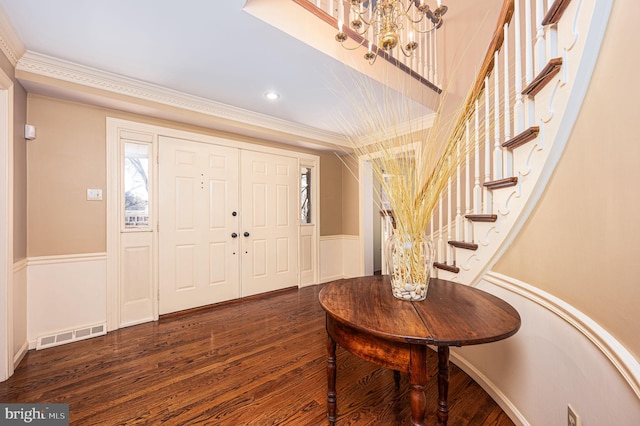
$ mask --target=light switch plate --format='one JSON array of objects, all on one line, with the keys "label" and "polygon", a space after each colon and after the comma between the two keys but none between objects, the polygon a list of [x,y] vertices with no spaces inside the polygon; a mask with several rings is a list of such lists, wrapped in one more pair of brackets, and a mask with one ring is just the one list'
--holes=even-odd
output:
[{"label": "light switch plate", "polygon": [[102,189],[87,189],[87,200],[92,201],[97,201],[102,200]]}]

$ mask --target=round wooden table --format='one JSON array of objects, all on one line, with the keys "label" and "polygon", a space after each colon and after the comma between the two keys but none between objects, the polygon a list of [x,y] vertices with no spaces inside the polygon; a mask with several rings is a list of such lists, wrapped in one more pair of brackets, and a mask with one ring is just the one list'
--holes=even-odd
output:
[{"label": "round wooden table", "polygon": [[439,425],[446,425],[448,416],[449,347],[471,345],[493,342],[512,336],[520,329],[521,320],[517,311],[506,302],[484,291],[445,280],[431,279],[426,300],[415,302],[403,301],[393,297],[388,276],[371,276],[331,282],[319,292],[320,304],[326,312],[327,345],[328,359],[327,367],[328,385],[328,418],[330,426],[336,423],[336,344],[363,359],[394,370],[398,381],[397,371],[409,373],[410,383],[411,425],[424,425],[426,401],[424,390],[427,382],[426,345],[438,346],[438,402],[437,419]]}]

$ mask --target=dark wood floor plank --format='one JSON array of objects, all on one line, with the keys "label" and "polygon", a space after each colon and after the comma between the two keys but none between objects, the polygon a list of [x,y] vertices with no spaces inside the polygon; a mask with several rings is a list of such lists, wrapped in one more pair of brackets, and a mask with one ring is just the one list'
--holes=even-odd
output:
[{"label": "dark wood floor plank", "polygon": [[[71,425],[286,425],[297,426],[326,424],[326,366],[324,313],[318,303],[319,286],[280,292],[265,296],[164,317],[158,321],[118,330],[93,339],[38,351],[30,351],[10,379],[0,385],[0,401],[5,402],[70,403]],[[399,390],[395,386],[392,372],[363,361],[338,347],[338,425],[386,425],[409,424],[408,378],[403,373]],[[505,426],[513,424],[488,395],[464,373],[453,365],[451,375],[450,396],[452,406],[449,425],[486,424]],[[428,364],[430,379],[427,388],[427,421],[434,424],[437,389],[435,375],[437,356],[429,350]]]}]

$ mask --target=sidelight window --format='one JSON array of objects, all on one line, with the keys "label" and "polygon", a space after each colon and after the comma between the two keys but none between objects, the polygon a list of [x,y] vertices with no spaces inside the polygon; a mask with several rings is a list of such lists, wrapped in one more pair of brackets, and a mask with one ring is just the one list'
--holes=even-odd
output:
[{"label": "sidelight window", "polygon": [[148,228],[150,224],[149,219],[149,168],[150,144],[142,143],[124,142],[123,180],[124,184],[124,225],[125,229],[133,229]]},{"label": "sidelight window", "polygon": [[311,203],[311,184],[312,168],[308,167],[301,167],[301,182],[300,186],[301,190],[301,224],[312,224]]}]

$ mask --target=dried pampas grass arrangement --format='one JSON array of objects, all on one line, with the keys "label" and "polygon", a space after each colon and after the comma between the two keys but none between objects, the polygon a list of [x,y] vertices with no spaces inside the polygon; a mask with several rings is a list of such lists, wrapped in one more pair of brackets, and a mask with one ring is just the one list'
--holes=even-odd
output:
[{"label": "dried pampas grass arrangement", "polygon": [[[352,99],[352,112],[355,118],[351,124],[345,120],[344,127],[355,156],[370,163],[373,174],[381,185],[381,193],[388,202],[395,227],[396,248],[386,256],[394,260],[394,264],[390,266],[394,296],[409,300],[419,300],[425,297],[434,253],[426,239],[427,228],[432,219],[432,215],[440,200],[442,192],[454,176],[469,148],[464,138],[465,127],[463,114],[467,113],[467,102],[447,117],[443,117],[443,107],[446,96],[446,90],[441,95],[434,113],[427,117],[420,113],[421,108],[416,108],[416,102],[390,89],[384,89],[382,96],[368,80],[354,78],[352,86],[347,92]],[[426,85],[416,90],[434,91]]]}]

